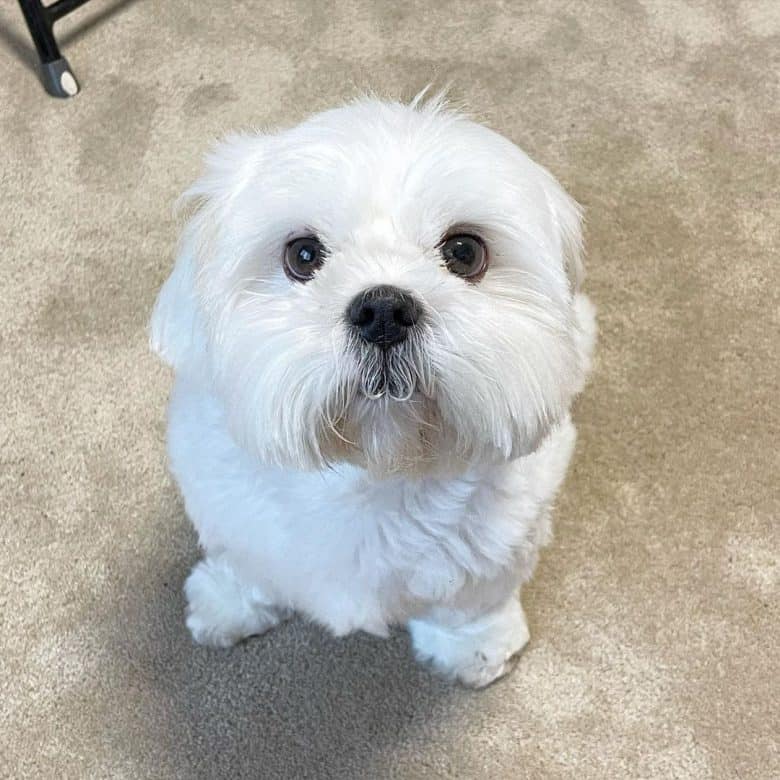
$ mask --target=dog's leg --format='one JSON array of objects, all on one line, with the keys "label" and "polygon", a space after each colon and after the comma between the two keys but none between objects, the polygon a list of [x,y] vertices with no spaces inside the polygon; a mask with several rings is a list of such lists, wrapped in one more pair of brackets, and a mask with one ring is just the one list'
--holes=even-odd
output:
[{"label": "dog's leg", "polygon": [[195,566],[185,584],[185,592],[188,604],[186,624],[196,642],[217,647],[228,647],[249,636],[262,634],[286,617],[288,613],[274,605],[259,588],[247,585],[238,578],[228,563],[220,558],[206,558]]},{"label": "dog's leg", "polygon": [[416,657],[419,661],[432,663],[435,669],[446,676],[453,677],[469,687],[481,688],[506,674],[513,666],[513,660],[528,642],[529,634],[524,614],[517,595],[513,593],[505,602],[495,609],[475,619],[469,619],[458,611],[438,609],[428,618],[410,621],[408,625]]}]

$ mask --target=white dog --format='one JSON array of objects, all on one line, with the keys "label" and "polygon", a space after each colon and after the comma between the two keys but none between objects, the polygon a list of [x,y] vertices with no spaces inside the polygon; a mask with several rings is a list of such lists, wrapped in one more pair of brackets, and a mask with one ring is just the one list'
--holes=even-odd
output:
[{"label": "white dog", "polygon": [[232,136],[214,148],[203,176],[184,196],[194,207],[174,269],[160,293],[151,324],[153,348],[176,370],[168,430],[170,464],[205,554],[187,579],[188,626],[196,642],[225,647],[265,631],[295,610],[340,635],[360,629],[384,637],[391,623],[407,625],[417,657],[471,686],[483,686],[505,673],[529,637],[518,595],[550,533],[550,508],[575,445],[569,406],[584,384],[595,334],[594,312],[579,288],[583,277],[579,209],[552,176],[505,138],[453,111],[440,98],[424,103],[419,97],[409,105],[366,99],[320,114],[283,133]]}]

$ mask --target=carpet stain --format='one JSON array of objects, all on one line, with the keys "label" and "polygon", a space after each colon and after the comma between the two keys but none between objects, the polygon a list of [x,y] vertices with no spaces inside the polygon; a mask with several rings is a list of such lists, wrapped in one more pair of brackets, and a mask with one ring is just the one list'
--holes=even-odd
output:
[{"label": "carpet stain", "polygon": [[187,96],[183,104],[183,111],[189,116],[195,116],[201,113],[215,110],[227,103],[237,101],[238,97],[235,90],[231,84],[226,82],[204,84],[192,90]]},{"label": "carpet stain", "polygon": [[[136,187],[145,175],[144,158],[150,142],[150,132],[158,102],[153,93],[130,81],[114,77],[109,80],[106,90],[94,96],[87,106],[78,129],[79,142],[77,172],[82,185],[97,192],[118,194]],[[128,111],[127,106],[132,106],[134,110]]]}]

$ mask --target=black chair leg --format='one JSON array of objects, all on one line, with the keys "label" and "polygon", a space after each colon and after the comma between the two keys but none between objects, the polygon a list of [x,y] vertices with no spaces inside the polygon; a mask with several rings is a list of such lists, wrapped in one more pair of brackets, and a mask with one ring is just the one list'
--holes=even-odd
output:
[{"label": "black chair leg", "polygon": [[59,0],[49,6],[44,6],[41,0],[19,0],[22,11],[40,60],[42,81],[47,92],[53,96],[65,98],[74,96],[79,90],[79,85],[67,61],[60,52],[53,31],[53,25],[61,17],[85,2],[87,0]]}]

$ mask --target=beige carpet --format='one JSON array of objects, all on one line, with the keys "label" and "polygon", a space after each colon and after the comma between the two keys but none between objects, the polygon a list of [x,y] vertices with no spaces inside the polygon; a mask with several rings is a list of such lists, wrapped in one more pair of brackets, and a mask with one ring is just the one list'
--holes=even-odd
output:
[{"label": "beige carpet", "polygon": [[[15,2],[0,7],[0,405],[0,776],[12,778],[777,778],[780,774],[778,739],[779,376],[780,6],[775,0],[555,2],[193,2],[128,2],[94,25],[89,21],[112,3],[94,2],[63,22],[59,31],[84,91],[70,102],[47,98],[30,69],[31,53]],[[171,376],[147,351],[145,326],[156,291],[169,270],[177,231],[170,204],[197,173],[201,154],[214,137],[230,129],[289,123],[365,89],[408,98],[429,81],[453,84],[453,95],[552,169],[587,208],[589,290],[600,311],[601,339],[594,379],[575,410],[581,434],[574,466],[557,507],[556,536],[524,597],[533,638],[514,676],[479,694],[452,687],[413,664],[403,632],[384,642],[360,635],[339,642],[299,620],[228,652],[193,647],[183,625],[182,582],[198,551],[164,464],[164,407]]]}]

